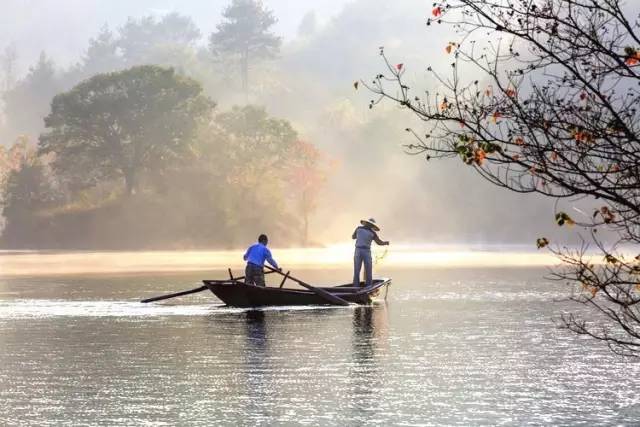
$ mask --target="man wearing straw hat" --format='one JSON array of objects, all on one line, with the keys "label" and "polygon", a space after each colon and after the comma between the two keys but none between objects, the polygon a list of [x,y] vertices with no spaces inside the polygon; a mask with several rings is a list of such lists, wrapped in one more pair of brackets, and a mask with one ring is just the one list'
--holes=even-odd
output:
[{"label": "man wearing straw hat", "polygon": [[382,241],[378,236],[376,232],[381,230],[376,223],[375,219],[372,218],[360,221],[361,225],[357,227],[353,233],[352,238],[356,240],[355,244],[354,263],[354,269],[353,286],[357,287],[361,285],[360,274],[362,264],[364,264],[365,272],[365,285],[368,287],[372,285],[372,269],[371,242],[374,241],[379,245],[389,245],[389,241]]}]

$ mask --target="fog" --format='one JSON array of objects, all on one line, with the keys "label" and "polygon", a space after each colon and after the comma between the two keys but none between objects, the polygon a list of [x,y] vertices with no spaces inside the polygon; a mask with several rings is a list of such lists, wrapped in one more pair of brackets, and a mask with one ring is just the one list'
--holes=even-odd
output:
[{"label": "fog", "polygon": [[[417,125],[412,115],[389,104],[368,109],[372,94],[362,87],[355,91],[353,83],[361,79],[367,81],[385,68],[377,50],[382,45],[393,62],[405,64],[407,80],[426,89],[438,89],[425,71],[428,65],[446,70],[450,63],[443,46],[459,37],[442,27],[428,27],[424,24],[431,4],[420,1],[391,2],[378,0],[330,1],[319,2],[272,0],[264,2],[278,20],[271,30],[283,40],[278,56],[254,64],[249,71],[249,104],[263,106],[270,116],[290,122],[300,138],[313,144],[322,154],[326,176],[309,217],[309,245],[345,244],[360,219],[374,217],[382,225],[382,237],[396,243],[478,244],[513,243],[535,246],[535,239],[546,234],[567,238],[555,224],[553,203],[536,196],[514,194],[491,186],[457,159],[426,162],[423,157],[406,155],[403,145],[414,142],[403,129]],[[225,0],[155,1],[41,0],[11,0],[4,2],[0,20],[0,49],[11,48],[16,52],[14,75],[2,77],[9,89],[20,88],[44,53],[55,71],[55,83],[37,92],[18,96],[23,103],[15,106],[15,90],[6,92],[1,134],[3,146],[9,147],[22,134],[34,145],[44,130],[43,118],[49,113],[52,95],[68,90],[96,72],[120,70],[133,65],[152,63],[173,67],[202,84],[205,94],[215,102],[217,114],[244,103],[235,66],[214,65],[208,58],[208,39],[229,2]],[[158,22],[173,12],[192,20],[200,34],[187,49],[149,52],[145,57],[118,59],[119,63],[91,65],[85,60],[90,38],[97,38],[106,27],[117,37],[126,21],[151,17]],[[256,215],[240,215],[242,202],[216,199],[238,213],[230,216],[234,227],[219,224],[214,215],[202,223],[213,247],[239,248],[259,232],[268,232],[275,246],[300,245],[300,213],[288,208],[282,210],[288,215],[286,220],[275,207],[259,219],[261,210],[283,203],[273,196],[268,203],[243,205]],[[93,218],[66,244],[53,237],[35,246],[85,249],[207,247],[207,242],[173,238],[174,244],[136,236],[137,224],[127,221],[127,241],[113,237],[113,225]],[[182,215],[196,215],[193,203],[185,203],[147,221],[145,236],[153,235],[152,222],[159,231],[179,222]],[[251,189],[258,193],[273,186],[266,178]],[[5,247],[33,247],[17,237]],[[141,201],[135,208],[145,212],[148,207]],[[74,233],[65,222],[65,236]],[[184,191],[191,185],[182,183]]]},{"label": "fog", "polygon": [[[129,17],[160,16],[175,12],[191,17],[204,34],[208,35],[220,20],[221,11],[230,3],[225,0],[138,0],[134,2],[123,0],[66,0],[62,3],[55,0],[4,0],[2,4],[2,14],[0,14],[0,38],[2,44],[14,44],[20,49],[19,68],[23,73],[36,61],[43,50],[52,56],[61,66],[68,66],[76,63],[87,47],[87,40],[96,35],[101,27],[107,23],[112,29],[124,24]],[[296,38],[299,23],[307,13],[314,12],[319,22],[326,22],[349,1],[343,0],[327,0],[320,2],[273,0],[265,4],[274,11],[279,20],[275,27],[276,32],[289,40]]]}]

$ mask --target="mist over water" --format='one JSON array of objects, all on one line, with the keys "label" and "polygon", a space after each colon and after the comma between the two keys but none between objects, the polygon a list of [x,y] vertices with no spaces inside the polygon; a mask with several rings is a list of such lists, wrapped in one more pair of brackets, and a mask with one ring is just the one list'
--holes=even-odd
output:
[{"label": "mist over water", "polygon": [[[208,272],[213,269],[223,269],[230,267],[242,271],[244,267],[243,251],[190,251],[90,252],[48,252],[25,251],[21,252],[0,252],[0,277],[23,276],[50,276],[70,274],[85,274],[196,271]],[[373,257],[376,268],[396,267],[411,268],[451,268],[551,266],[558,263],[557,259],[546,253],[527,251],[525,246],[486,246],[452,245],[445,246],[431,245],[399,245],[389,249],[374,248]],[[283,268],[294,272],[301,269],[321,269],[351,266],[353,261],[353,245],[345,244],[321,248],[272,248],[273,256]]]}]

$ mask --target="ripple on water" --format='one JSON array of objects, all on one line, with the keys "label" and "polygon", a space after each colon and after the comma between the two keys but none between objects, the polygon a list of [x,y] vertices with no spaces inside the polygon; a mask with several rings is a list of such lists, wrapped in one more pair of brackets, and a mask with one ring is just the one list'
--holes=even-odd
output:
[{"label": "ripple on water", "polygon": [[[199,316],[214,315],[220,313],[231,314],[257,310],[255,308],[235,308],[217,304],[182,304],[178,305],[158,304],[146,304],[135,301],[122,301],[106,300],[84,301],[52,300],[38,299],[17,299],[13,300],[0,300],[0,319],[42,318],[53,317],[143,317],[166,316]],[[298,311],[335,309],[335,307],[327,306],[285,306],[281,307],[269,307],[257,309],[259,311]]]}]

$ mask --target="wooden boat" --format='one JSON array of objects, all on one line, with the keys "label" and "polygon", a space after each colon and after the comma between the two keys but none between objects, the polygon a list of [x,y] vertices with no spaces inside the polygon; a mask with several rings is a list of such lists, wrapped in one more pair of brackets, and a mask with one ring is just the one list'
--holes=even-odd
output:
[{"label": "wooden boat", "polygon": [[[248,285],[241,281],[221,280],[202,280],[206,287],[225,304],[234,307],[252,307],[292,305],[326,305],[331,303],[313,291],[305,289],[299,289],[268,287]],[[392,279],[374,279],[371,287],[353,287],[353,283],[332,287],[315,287],[330,293],[350,303],[361,304],[370,304],[375,301],[386,298]]]},{"label": "wooden boat", "polygon": [[[141,300],[143,304],[187,295],[203,291],[208,289],[228,306],[239,307],[282,306],[317,305],[335,305],[346,306],[352,304],[369,304],[380,299],[386,299],[391,279],[374,279],[372,285],[366,288],[361,281],[360,286],[354,287],[352,283],[331,287],[318,287],[312,286],[290,275],[290,272],[285,273],[265,265],[266,270],[265,274],[275,273],[284,276],[279,287],[263,287],[246,284],[243,277],[234,277],[229,268],[229,279],[217,280],[203,280],[204,285],[196,288],[166,295],[152,297]],[[283,288],[287,280],[293,281],[303,288]]]},{"label": "wooden boat", "polygon": [[[243,280],[203,280],[204,285],[214,294],[228,306],[239,307],[284,306],[315,305],[325,305],[333,303],[312,290],[277,287],[263,287],[245,284]],[[361,304],[368,304],[380,299],[386,299],[388,288],[391,283],[390,279],[385,278],[381,279],[374,279],[371,287],[353,287],[351,283],[333,287],[314,287],[338,297],[350,303]]]}]

